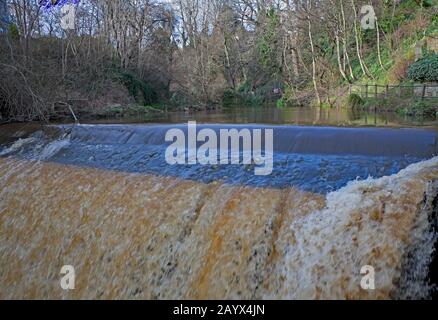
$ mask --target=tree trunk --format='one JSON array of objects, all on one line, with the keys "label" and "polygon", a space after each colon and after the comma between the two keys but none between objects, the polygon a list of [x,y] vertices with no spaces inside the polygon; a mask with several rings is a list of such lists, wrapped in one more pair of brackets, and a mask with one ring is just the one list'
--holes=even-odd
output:
[{"label": "tree trunk", "polygon": [[365,64],[362,58],[361,51],[361,46],[358,32],[357,23],[357,15],[356,6],[354,0],[351,0],[353,10],[354,14],[354,26],[353,24],[354,30],[355,41],[356,47],[356,51],[360,66],[362,71],[365,76],[370,77],[371,77]]},{"label": "tree trunk", "polygon": [[312,76],[313,84],[317,100],[319,107],[321,104],[321,100],[318,88],[316,76],[316,66],[315,53],[313,40],[312,33],[312,27],[310,17],[310,15],[308,15],[308,34],[311,48],[312,58]]}]

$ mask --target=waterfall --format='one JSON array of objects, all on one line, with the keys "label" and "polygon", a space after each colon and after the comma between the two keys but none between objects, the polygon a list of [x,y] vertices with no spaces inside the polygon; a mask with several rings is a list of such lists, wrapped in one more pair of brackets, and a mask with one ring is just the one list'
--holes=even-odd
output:
[{"label": "waterfall", "polygon": [[[81,126],[72,128],[58,127],[59,133],[49,135],[39,132],[3,147],[0,162],[0,298],[37,298],[216,299],[354,299],[429,297],[432,290],[427,275],[436,236],[431,227],[432,215],[438,177],[438,157],[434,157],[436,149],[436,132],[416,129],[357,129],[274,127],[275,158],[273,175],[266,177],[255,177],[243,166],[218,167],[188,166],[174,168],[163,161],[163,135],[169,126]],[[76,274],[75,290],[65,292],[59,285],[61,267],[66,264],[74,266]],[[365,265],[374,266],[376,290],[362,290],[360,269]]]}]

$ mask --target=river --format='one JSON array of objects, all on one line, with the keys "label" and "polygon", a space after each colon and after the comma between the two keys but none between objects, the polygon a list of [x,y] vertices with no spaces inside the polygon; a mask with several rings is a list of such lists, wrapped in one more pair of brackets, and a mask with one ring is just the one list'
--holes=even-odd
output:
[{"label": "river", "polygon": [[[0,298],[51,298],[206,299],[353,299],[426,298],[432,295],[432,284],[428,281],[436,236],[435,228],[438,182],[438,131],[433,121],[403,119],[393,114],[354,115],[348,110],[302,109],[286,110],[264,108],[216,112],[156,114],[148,118],[106,119],[79,125],[59,124],[42,127],[36,124],[0,125]],[[197,120],[199,130],[210,128],[214,133],[224,129],[273,130],[273,171],[267,176],[254,176],[253,165],[168,165],[163,157],[168,144],[163,138],[170,128],[178,128],[185,133],[187,120]],[[63,290],[59,284],[62,265],[74,265],[76,277],[75,290]],[[375,269],[375,291],[361,288],[361,268],[368,265]]]}]

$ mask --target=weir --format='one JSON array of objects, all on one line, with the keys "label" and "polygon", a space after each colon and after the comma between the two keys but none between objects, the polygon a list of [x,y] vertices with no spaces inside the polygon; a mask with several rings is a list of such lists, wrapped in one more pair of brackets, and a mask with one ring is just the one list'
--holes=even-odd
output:
[{"label": "weir", "polygon": [[[214,130],[218,136],[221,129],[247,129],[251,130],[258,129],[265,130],[271,128],[274,132],[274,151],[279,152],[317,154],[340,154],[378,156],[404,156],[429,157],[438,153],[438,131],[433,129],[397,128],[345,128],[333,127],[281,126],[249,124],[245,125],[239,124],[228,125],[222,124],[197,124],[197,132],[205,128]],[[166,132],[171,129],[181,129],[187,136],[187,124],[179,124],[157,125],[152,124],[148,125],[82,125],[70,127],[62,126],[66,130],[71,130],[71,141],[92,144],[119,144],[136,145],[140,144],[153,145],[170,144],[164,140]]]},{"label": "weir", "polygon": [[[8,149],[0,151],[0,154],[30,159],[48,160],[56,162],[126,172],[155,174],[182,178],[207,183],[218,181],[236,185],[247,185],[257,187],[272,187],[276,188],[297,187],[302,190],[324,194],[338,189],[344,186],[350,181],[394,174],[412,163],[431,158],[438,153],[438,131],[414,129],[353,128],[275,126],[255,125],[197,125],[197,132],[206,128],[212,129],[219,136],[220,130],[225,129],[273,130],[273,172],[266,176],[254,176],[256,163],[241,165],[202,165],[198,164],[168,165],[165,156],[167,146],[172,142],[165,142],[166,132],[171,129],[181,129],[187,136],[187,125],[179,125],[87,125],[50,127],[44,132],[39,131],[29,138],[18,141]],[[266,143],[262,134],[262,146]],[[198,141],[196,148],[203,144]]]},{"label": "weir", "polygon": [[[269,177],[256,177],[246,166],[169,166],[164,161],[164,134],[171,126],[140,125],[55,127],[56,133],[37,132],[4,148],[0,153],[0,298],[219,298],[244,299],[277,298],[332,299],[401,297],[400,288],[416,297],[427,297],[431,290],[424,273],[407,271],[419,265],[427,265],[431,258],[435,236],[429,227],[430,199],[435,199],[433,184],[438,178],[438,159],[436,155],[436,131],[412,129],[373,129],[323,128],[252,125],[248,127],[272,127],[274,131],[274,171]],[[67,263],[76,269],[76,290],[64,291],[59,285],[61,267]],[[360,268],[372,264],[376,273],[376,290],[367,291],[360,288]],[[413,261],[406,258],[420,242],[421,248]],[[239,126],[213,125],[214,129]]]}]

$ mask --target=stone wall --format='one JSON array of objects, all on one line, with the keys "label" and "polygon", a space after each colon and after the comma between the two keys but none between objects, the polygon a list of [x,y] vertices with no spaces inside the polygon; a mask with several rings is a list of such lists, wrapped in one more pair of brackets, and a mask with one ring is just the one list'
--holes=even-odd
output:
[{"label": "stone wall", "polygon": [[428,50],[430,50],[438,54],[438,33],[435,34],[430,36],[426,39],[426,42]]},{"label": "stone wall", "polygon": [[426,43],[426,45],[427,49],[434,52],[438,54],[438,32],[434,34],[429,36],[425,39],[417,42],[415,48],[415,62],[423,57],[423,48]]},{"label": "stone wall", "polygon": [[[425,97],[437,97],[438,99],[438,82],[430,82],[432,83],[423,84],[426,86],[424,94]],[[421,86],[419,86],[414,88],[414,95],[417,96],[422,96],[423,92],[423,87]]]}]

